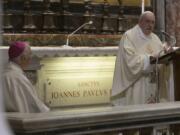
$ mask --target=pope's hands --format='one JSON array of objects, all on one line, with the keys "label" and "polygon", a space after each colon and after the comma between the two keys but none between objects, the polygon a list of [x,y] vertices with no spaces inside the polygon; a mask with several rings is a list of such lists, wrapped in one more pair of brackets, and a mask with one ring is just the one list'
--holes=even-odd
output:
[{"label": "pope's hands", "polygon": [[163,43],[163,48],[165,53],[168,53],[173,51],[173,47],[167,42]]}]

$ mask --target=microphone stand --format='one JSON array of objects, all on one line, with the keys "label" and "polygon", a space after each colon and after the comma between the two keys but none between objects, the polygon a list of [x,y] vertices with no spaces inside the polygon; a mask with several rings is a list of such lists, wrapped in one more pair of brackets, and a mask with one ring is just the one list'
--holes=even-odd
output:
[{"label": "microphone stand", "polygon": [[93,23],[94,22],[90,21],[86,23],[85,23],[79,27],[77,28],[79,29],[77,29],[67,36],[66,44],[63,46],[67,46],[68,48],[69,44],[69,38],[78,31],[86,25],[89,25]]},{"label": "microphone stand", "polygon": [[159,90],[160,92],[159,87],[159,76],[158,65],[160,54],[165,50],[161,50],[158,54],[157,58],[156,56],[155,68],[155,72],[156,84],[156,103],[159,103],[160,101],[160,94]]}]

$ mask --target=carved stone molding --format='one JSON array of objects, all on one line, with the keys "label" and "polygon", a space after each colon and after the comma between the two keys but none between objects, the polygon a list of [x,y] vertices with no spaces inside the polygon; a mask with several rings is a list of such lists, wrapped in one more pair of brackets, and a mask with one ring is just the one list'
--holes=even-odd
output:
[{"label": "carved stone molding", "polygon": [[61,110],[51,111],[47,113],[28,113],[24,114],[20,113],[8,113],[6,114],[12,128],[16,133],[20,133],[23,135],[29,135],[29,134],[33,135],[48,134],[48,135],[52,134],[56,135],[63,134],[71,134],[76,135],[97,133],[111,131],[121,131],[127,129],[137,129],[157,126],[162,125],[166,125],[171,124],[171,125],[180,123],[180,103],[178,102],[167,103],[149,104],[144,105],[122,106],[113,106],[105,107],[101,106],[92,108],[79,108],[67,110]]}]

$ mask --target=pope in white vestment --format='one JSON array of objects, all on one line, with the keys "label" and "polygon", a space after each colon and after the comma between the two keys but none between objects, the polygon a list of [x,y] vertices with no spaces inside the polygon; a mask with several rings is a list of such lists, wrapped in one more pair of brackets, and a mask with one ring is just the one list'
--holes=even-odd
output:
[{"label": "pope in white vestment", "polygon": [[[157,66],[150,64],[150,58],[152,57],[156,58],[162,53],[165,51],[168,51],[157,36],[152,32],[154,28],[155,22],[155,18],[154,14],[150,11],[146,11],[140,15],[138,24],[131,29],[124,33],[122,37],[119,45],[119,49],[117,54],[114,74],[112,90],[112,101],[113,105],[127,105],[144,104],[168,101],[168,85],[166,85],[168,81],[169,75],[169,66],[163,65],[158,64]],[[138,135],[142,134],[141,130],[135,129],[127,132],[128,135]],[[156,72],[157,70],[159,74],[157,76]]]},{"label": "pope in white vestment", "polygon": [[[158,55],[157,54],[161,51],[162,53],[163,47],[163,46],[160,40],[155,34],[151,32],[148,36],[143,33],[139,25],[136,25],[136,26],[129,30],[123,35],[119,45],[119,50],[117,55],[115,68],[113,84],[112,91],[112,102],[116,105],[127,105],[134,104],[155,103],[156,101],[157,95],[157,91],[155,71],[155,65],[151,65],[150,62],[150,56]],[[167,91],[166,78],[168,78],[168,67],[164,66],[160,66],[161,69],[159,74],[161,79],[159,91],[161,101],[166,101],[168,98]],[[166,71],[165,73],[164,75],[164,71]]]}]

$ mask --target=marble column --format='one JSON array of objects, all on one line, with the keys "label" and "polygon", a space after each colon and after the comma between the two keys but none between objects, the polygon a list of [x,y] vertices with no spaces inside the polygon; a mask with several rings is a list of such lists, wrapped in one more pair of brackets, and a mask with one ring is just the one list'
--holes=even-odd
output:
[{"label": "marble column", "polygon": [[[166,31],[165,28],[165,0],[156,0],[155,3],[156,7],[155,5],[156,17],[156,28],[159,34],[161,34],[160,31]],[[162,40],[164,40],[164,38],[165,37],[161,36]]]}]

